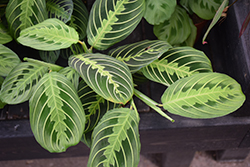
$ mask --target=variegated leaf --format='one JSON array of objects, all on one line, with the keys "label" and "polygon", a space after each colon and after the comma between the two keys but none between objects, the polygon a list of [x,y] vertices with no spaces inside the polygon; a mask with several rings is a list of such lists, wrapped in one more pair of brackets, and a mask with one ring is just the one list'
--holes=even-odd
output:
[{"label": "variegated leaf", "polygon": [[104,50],[116,43],[126,38],[135,28],[139,23],[142,17],[144,12],[145,4],[144,0],[96,0],[92,7],[90,14],[87,30],[88,43],[95,48],[99,50]]},{"label": "variegated leaf", "polygon": [[69,48],[63,49],[60,50],[60,57],[62,57],[64,59],[68,60],[68,59],[71,55],[75,55],[84,53],[84,52],[83,48],[81,44],[77,43],[78,44],[72,44]]},{"label": "variegated leaf", "polygon": [[78,89],[79,81],[80,76],[79,75],[76,70],[71,67],[66,67],[64,68],[58,72],[62,74],[65,76],[65,77],[69,79],[74,86],[76,90]]},{"label": "variegated leaf", "polygon": [[86,121],[85,130],[81,141],[83,142],[90,147],[92,141],[91,140],[91,135],[94,129],[99,121],[106,112],[112,109],[117,108],[121,106],[120,104],[113,103],[104,99],[104,98],[94,92],[84,81],[85,80],[81,80],[81,81],[78,88],[78,96],[80,97],[85,113],[86,117]]},{"label": "variegated leaf", "polygon": [[[0,109],[5,108],[3,107],[7,104],[5,103],[3,103],[0,99]],[[0,90],[2,85],[2,84],[4,80],[4,78],[0,76]]]},{"label": "variegated leaf", "polygon": [[105,167],[116,166],[120,166],[121,164],[125,167],[137,167],[138,163],[139,163],[140,149],[139,130],[138,126],[139,122],[139,116],[137,112],[133,110],[126,108],[121,108],[117,109],[114,109],[107,112],[100,121],[96,128],[94,129],[93,134],[93,141],[91,146],[91,150],[88,162],[88,167],[94,167],[101,166]]},{"label": "variegated leaf", "polygon": [[73,10],[73,4],[72,0],[47,0],[46,3],[46,5],[49,19],[50,18],[56,18],[64,22],[64,23],[68,22],[71,18],[71,17]]},{"label": "variegated leaf", "polygon": [[119,47],[116,49],[112,50],[109,54],[110,56],[114,57],[119,60],[124,62],[129,68],[132,73],[134,73],[141,69],[143,67],[149,64],[158,58],[172,46],[168,44],[168,43],[164,41],[156,40],[148,41],[150,40],[146,40],[144,41],[138,42]]},{"label": "variegated leaf", "polygon": [[162,99],[163,107],[171,113],[179,115],[186,117],[195,118],[211,118],[223,116],[228,114],[238,109],[242,105],[245,100],[245,95],[241,92],[241,87],[235,80],[224,74],[216,73],[200,73],[181,79],[170,86],[163,94]]},{"label": "variegated leaf", "polygon": [[51,51],[52,50],[57,50],[70,47],[73,44],[77,43],[79,40],[78,34],[74,28],[70,27],[58,19],[52,18],[53,19],[48,19],[34,26],[28,28],[21,31],[20,36],[17,40],[22,44],[39,50]]},{"label": "variegated leaf", "polygon": [[70,81],[64,76],[56,72],[52,72],[46,74],[40,81],[37,86],[29,102],[30,106],[30,123],[32,131],[36,139],[40,145],[46,149],[51,152],[61,152],[65,151],[69,147],[75,145],[79,143],[83,133],[85,126],[85,115],[80,100],[74,87]]},{"label": "variegated leaf", "polygon": [[43,21],[47,19],[46,7],[46,3],[45,0],[10,0],[7,6],[6,11],[6,17],[9,25],[10,31],[11,34],[14,39],[17,39],[21,30],[23,30],[29,27],[42,22]]},{"label": "variegated leaf", "polygon": [[85,5],[82,1],[83,0],[73,0],[74,6],[73,12],[71,18],[71,19],[68,23],[68,25],[74,28],[79,34],[79,39],[82,40],[86,37],[86,32],[88,20],[89,16],[88,11]]},{"label": "variegated leaf", "polygon": [[115,103],[120,103],[124,104],[128,102],[131,98],[133,94],[133,87],[132,76],[127,66],[122,62],[112,57],[106,55],[95,53],[97,54],[92,54],[74,55],[69,58],[69,66],[73,67],[80,75],[89,86],[98,94],[104,98]]},{"label": "variegated leaf", "polygon": [[0,24],[0,44],[5,44],[13,40],[12,39],[12,38],[9,33],[7,29],[8,28],[4,28],[6,27],[1,23]]},{"label": "variegated leaf", "polygon": [[196,27],[191,19],[189,19],[189,23],[191,28],[191,32],[188,38],[181,44],[179,45],[182,46],[188,46],[193,47],[197,38],[197,27]]},{"label": "variegated leaf", "polygon": [[196,14],[201,18],[207,20],[209,20],[213,18],[216,12],[220,6],[220,4],[224,1],[222,0],[189,0],[189,6],[194,13]]},{"label": "variegated leaf", "polygon": [[39,54],[41,59],[46,62],[50,63],[55,64],[55,63],[58,59],[60,54],[60,50],[49,51],[45,51],[39,50]]},{"label": "variegated leaf", "polygon": [[3,102],[10,104],[16,104],[29,100],[29,99],[33,93],[34,90],[37,83],[48,70],[46,67],[31,63],[27,62],[25,62],[17,65],[8,75],[4,81],[0,94],[2,96],[0,97]]},{"label": "variegated leaf", "polygon": [[157,25],[169,19],[174,11],[176,6],[177,2],[176,0],[145,0],[146,6],[144,16],[148,23],[152,24],[153,25]]},{"label": "variegated leaf", "polygon": [[191,32],[191,29],[189,21],[190,18],[184,9],[179,6],[176,6],[176,8],[170,19],[158,25],[155,25],[153,29],[154,33],[158,39],[163,40],[168,42],[172,45],[183,43],[189,36]]},{"label": "variegated leaf", "polygon": [[18,55],[11,50],[5,46],[1,44],[0,45],[0,76],[7,76],[11,70],[21,62],[18,56]]},{"label": "variegated leaf", "polygon": [[197,73],[212,72],[212,68],[210,60],[207,57],[203,52],[195,49],[191,47],[177,47],[171,49],[162,55],[159,60],[157,60],[153,62],[149,65],[145,67],[141,70],[144,75],[149,79],[156,82],[169,86],[179,79],[190,76]]}]

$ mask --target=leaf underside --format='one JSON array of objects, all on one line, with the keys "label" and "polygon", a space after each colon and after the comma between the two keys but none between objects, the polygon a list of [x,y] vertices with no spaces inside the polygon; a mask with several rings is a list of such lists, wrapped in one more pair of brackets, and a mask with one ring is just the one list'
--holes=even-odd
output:
[{"label": "leaf underside", "polygon": [[131,44],[125,45],[117,48],[113,50],[108,54],[113,57],[114,57],[119,60],[124,62],[129,68],[131,72],[131,73],[135,73],[143,67],[149,64],[158,58],[171,47],[171,45],[164,41],[156,40],[148,41],[150,40],[146,40],[138,42]]},{"label": "leaf underside", "polygon": [[54,72],[52,72],[47,74],[42,78],[38,84],[34,93],[29,102],[30,104],[30,124],[34,135],[39,144],[46,149],[51,152],[61,152],[65,151],[69,147],[78,144],[80,140],[84,130],[85,124],[85,115],[79,98],[75,89],[71,83],[66,77],[61,74]]},{"label": "leaf underside", "polygon": [[130,100],[133,94],[133,89],[132,76],[127,66],[122,62],[112,57],[106,55],[95,53],[97,54],[90,54],[74,55],[69,58],[69,66],[73,67],[80,75],[89,86],[98,94],[104,98],[115,103],[120,103],[125,104],[129,100]]},{"label": "leaf underside", "polygon": [[143,68],[142,68],[141,72],[149,79],[156,82],[169,86],[179,79],[190,76],[197,73],[212,72],[212,68],[210,60],[207,57],[203,52],[195,49],[191,47],[175,47],[177,48],[172,48],[170,49],[165,53],[157,60],[156,60],[147,66]]},{"label": "leaf underside", "polygon": [[105,114],[93,132],[93,142],[91,146],[91,150],[87,167],[105,166],[103,167],[117,166],[121,165],[125,167],[135,167],[138,165],[139,161],[140,144],[138,127],[139,119],[138,113],[136,111],[124,108],[115,109],[111,110]]},{"label": "leaf underside", "polygon": [[140,22],[143,15],[145,5],[144,0],[96,0],[92,7],[90,14],[89,19],[87,30],[88,43],[95,48],[99,50],[104,50],[116,43],[126,38],[135,28]]},{"label": "leaf underside", "polygon": [[235,80],[224,74],[216,73],[201,73],[185,78],[181,79],[170,86],[163,94],[162,99],[163,107],[171,113],[179,115],[186,117],[195,118],[211,118],[223,116],[228,114],[238,109],[242,105],[245,100],[245,95],[241,92],[241,87]]}]

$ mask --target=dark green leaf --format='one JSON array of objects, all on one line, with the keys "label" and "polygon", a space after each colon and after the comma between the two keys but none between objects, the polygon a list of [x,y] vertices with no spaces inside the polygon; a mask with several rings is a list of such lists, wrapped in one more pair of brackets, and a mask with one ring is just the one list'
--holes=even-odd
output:
[{"label": "dark green leaf", "polygon": [[122,166],[127,167],[135,167],[139,164],[140,149],[139,130],[138,126],[139,122],[139,116],[137,112],[133,110],[126,108],[115,109],[111,110],[105,114],[93,132],[93,141],[91,146],[91,150],[87,167],[96,167],[101,165],[106,167],[113,166],[119,166],[123,164]]},{"label": "dark green leaf", "polygon": [[71,18],[71,17],[73,10],[73,4],[72,0],[47,0],[46,3],[46,5],[48,13],[48,17],[51,18],[56,18],[64,22],[64,23],[68,22]]},{"label": "dark green leaf", "polygon": [[45,0],[10,0],[6,9],[6,17],[9,25],[10,31],[11,34],[14,39],[17,39],[19,35],[20,31],[25,29],[36,24],[40,23],[46,19],[47,19],[46,7],[46,3]]},{"label": "dark green leaf", "polygon": [[115,103],[119,103],[126,104],[131,98],[133,94],[133,89],[132,76],[127,66],[122,62],[112,57],[106,55],[95,53],[97,54],[90,54],[74,55],[69,58],[69,66],[73,67],[80,75],[89,86],[98,94],[104,98]]},{"label": "dark green leaf", "polygon": [[116,49],[112,50],[109,54],[117,59],[124,62],[129,68],[132,73],[134,73],[141,69],[143,67],[149,64],[158,58],[172,46],[167,43],[168,42],[157,40],[148,41],[150,40],[146,40],[138,42],[119,47]]},{"label": "dark green leaf", "polygon": [[177,47],[171,49],[162,55],[159,60],[156,60],[149,65],[145,67],[141,70],[144,75],[149,79],[151,80],[165,85],[168,86],[172,84],[176,81],[182,78],[190,76],[197,73],[212,72],[212,68],[210,60],[207,57],[203,52],[190,47]]},{"label": "dark green leaf", "polygon": [[116,43],[126,38],[135,28],[140,22],[144,12],[144,8],[145,4],[144,0],[96,0],[92,7],[90,14],[87,30],[88,43],[95,48],[99,50],[104,50]]},{"label": "dark green leaf", "polygon": [[51,152],[61,152],[65,151],[69,147],[78,144],[82,136],[85,126],[85,115],[80,100],[74,87],[70,81],[66,77],[61,74],[54,72],[52,72],[47,74],[41,79],[36,88],[29,102],[30,104],[30,123],[32,131],[36,139],[40,145],[46,149]]},{"label": "dark green leaf", "polygon": [[8,28],[4,28],[6,27],[1,23],[0,24],[0,44],[5,44],[13,40],[12,39],[12,38],[9,33],[7,29]]},{"label": "dark green leaf", "polygon": [[58,59],[59,58],[60,50],[50,51],[45,51],[39,50],[39,54],[41,59],[46,62],[50,63],[55,64],[55,63]]},{"label": "dark green leaf", "polygon": [[65,77],[69,79],[74,86],[77,91],[77,89],[79,84],[79,80],[80,76],[79,75],[76,71],[76,70],[71,67],[66,67],[64,68],[58,72],[62,74],[65,76]]}]

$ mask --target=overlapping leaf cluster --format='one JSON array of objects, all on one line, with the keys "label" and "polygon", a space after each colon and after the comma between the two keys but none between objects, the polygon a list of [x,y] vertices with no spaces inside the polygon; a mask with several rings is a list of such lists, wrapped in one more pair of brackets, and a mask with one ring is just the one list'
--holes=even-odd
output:
[{"label": "overlapping leaf cluster", "polygon": [[[21,62],[18,56],[4,45],[0,45],[0,77],[0,105],[1,109],[6,104],[17,104],[29,100],[30,110],[30,124],[36,140],[46,149],[51,152],[63,152],[69,147],[75,145],[81,141],[91,148],[88,167],[105,166],[105,167],[114,166],[137,167],[139,160],[140,151],[139,128],[139,115],[133,100],[134,94],[161,115],[173,121],[170,117],[159,108],[160,105],[171,113],[193,118],[211,118],[225,115],[234,111],[242,105],[245,99],[240,86],[235,80],[223,74],[214,73],[210,62],[204,53],[190,47],[174,47],[164,40],[147,40],[125,45],[112,49],[108,54],[100,53],[93,53],[94,49],[104,50],[127,37],[139,23],[144,15],[147,20],[152,18],[144,13],[156,7],[162,8],[156,19],[166,14],[171,15],[168,25],[157,25],[166,29],[171,36],[166,35],[162,30],[159,34],[167,36],[173,43],[193,41],[189,34],[194,31],[192,27],[187,27],[185,32],[181,30],[175,31],[171,25],[183,27],[181,20],[186,20],[186,25],[191,23],[179,7],[175,10],[164,11],[165,7],[171,9],[177,5],[172,1],[160,1],[154,4],[149,0],[96,0],[91,9],[89,18],[87,9],[81,0],[65,0],[61,1],[53,0],[41,0],[37,1],[31,0],[10,0],[6,7],[6,17],[9,24],[9,32],[6,27],[0,30],[0,38],[4,38],[3,43],[8,43],[13,38],[23,45],[39,50],[38,56],[44,61],[28,58],[24,58],[25,62]],[[162,97],[162,104],[155,102],[136,89],[133,77],[139,74],[150,80],[168,86]],[[68,65],[64,67],[54,64],[59,56],[68,60]],[[87,36],[89,47],[83,40]],[[175,36],[180,33],[183,39]]]}]

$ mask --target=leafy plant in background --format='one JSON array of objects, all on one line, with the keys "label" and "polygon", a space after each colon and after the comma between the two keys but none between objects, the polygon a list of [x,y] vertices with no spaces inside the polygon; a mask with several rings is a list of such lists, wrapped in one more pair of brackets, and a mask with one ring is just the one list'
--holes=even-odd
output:
[{"label": "leafy plant in background", "polygon": [[[227,75],[213,72],[210,61],[203,52],[190,47],[172,47],[168,42],[160,40],[146,40],[121,46],[111,50],[107,55],[98,51],[106,50],[116,43],[124,39],[134,30],[145,14],[150,1],[138,0],[95,0],[89,15],[83,2],[79,0],[12,0],[1,3],[0,56],[0,79],[1,89],[0,93],[1,107],[5,104],[17,104],[29,100],[30,112],[30,125],[36,139],[42,147],[51,152],[63,152],[69,147],[75,145],[81,141],[91,148],[88,164],[89,167],[104,166],[120,166],[133,167],[139,164],[140,145],[138,124],[140,118],[133,97],[135,95],[160,114],[172,121],[175,121],[160,109],[162,107],[171,113],[192,118],[210,118],[219,117],[233,112],[243,104],[245,97],[239,84]],[[136,89],[133,76],[138,73],[155,82],[160,83],[168,87],[162,96],[160,105]],[[17,54],[4,45],[13,39],[21,44],[39,50],[39,54],[36,59],[26,57],[22,63]],[[68,59],[68,66],[64,67],[55,64],[58,55]],[[89,42],[84,41],[85,36]],[[39,60],[39,56],[43,61]]]}]

